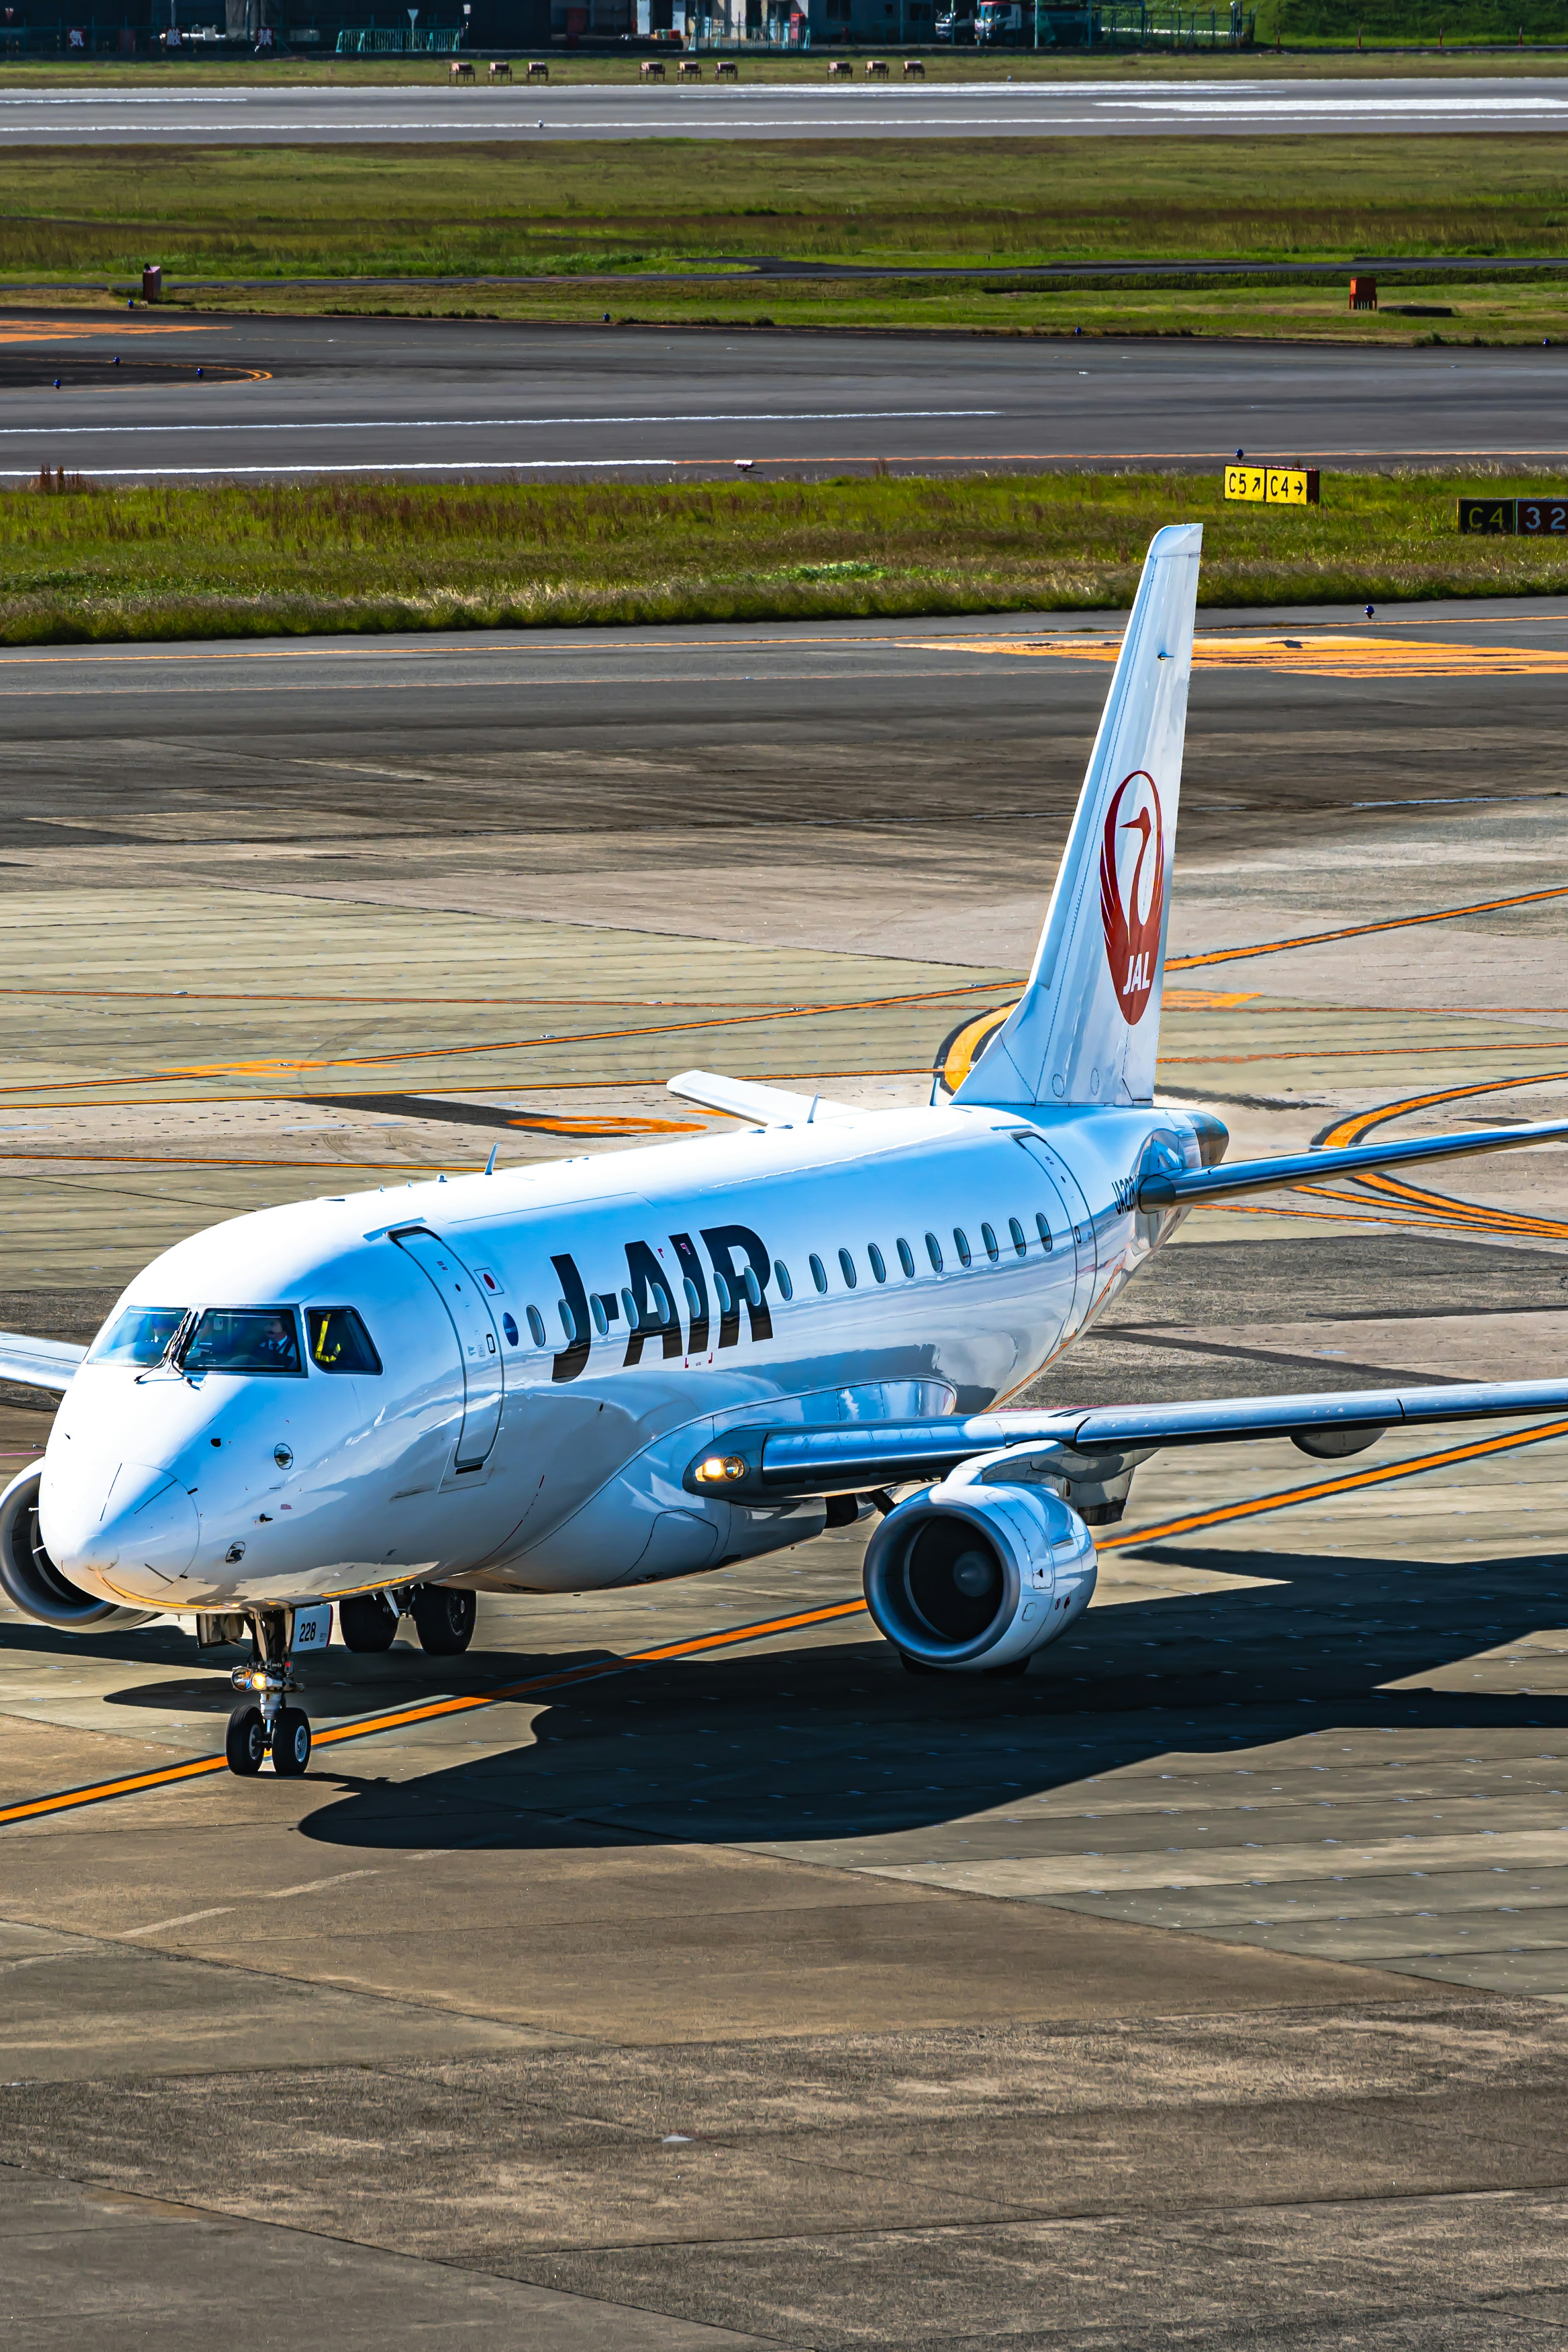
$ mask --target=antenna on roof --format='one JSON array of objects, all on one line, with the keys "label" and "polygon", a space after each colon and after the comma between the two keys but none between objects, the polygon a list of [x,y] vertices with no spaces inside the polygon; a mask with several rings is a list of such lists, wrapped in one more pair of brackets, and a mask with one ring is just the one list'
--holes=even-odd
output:
[{"label": "antenna on roof", "polygon": [[491,1147],[483,1172],[487,1176],[490,1175],[494,1171],[499,1150],[499,1144]]}]

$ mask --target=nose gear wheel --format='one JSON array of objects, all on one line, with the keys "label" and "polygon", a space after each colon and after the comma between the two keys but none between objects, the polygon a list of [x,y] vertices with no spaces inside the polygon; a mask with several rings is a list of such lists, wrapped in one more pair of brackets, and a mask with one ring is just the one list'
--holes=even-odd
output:
[{"label": "nose gear wheel", "polygon": [[276,1775],[295,1778],[306,1770],[312,1747],[309,1719],[300,1709],[286,1705],[286,1696],[300,1687],[287,1652],[294,1621],[292,1610],[251,1611],[252,1654],[248,1664],[232,1670],[231,1686],[247,1695],[231,1713],[226,1737],[226,1760],[231,1771],[244,1778],[256,1775],[269,1754]]},{"label": "nose gear wheel", "polygon": [[253,1703],[237,1706],[231,1713],[226,1736],[226,1759],[230,1771],[246,1778],[258,1773],[266,1754],[266,1739],[260,1710]]}]

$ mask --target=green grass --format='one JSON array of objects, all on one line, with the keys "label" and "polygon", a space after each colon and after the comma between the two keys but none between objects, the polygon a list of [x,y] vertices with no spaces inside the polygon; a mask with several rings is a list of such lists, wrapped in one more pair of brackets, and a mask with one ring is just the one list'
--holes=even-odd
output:
[{"label": "green grass", "polygon": [[1481,482],[1500,491],[1549,487],[1472,471],[1460,476],[1330,477],[1321,509],[1289,512],[1225,505],[1215,478],[1145,474],[652,486],[369,484],[113,490],[55,484],[0,493],[0,642],[24,643],[1106,607],[1127,603],[1151,532],[1171,520],[1205,520],[1204,601],[1233,605],[1568,591],[1568,549],[1544,543],[1459,538],[1453,526],[1456,492]]},{"label": "green grass", "polygon": [[[1531,45],[1568,41],[1568,32],[1550,0],[1527,0],[1526,49],[1516,48],[1520,14],[1512,0],[1468,0],[1464,12],[1445,5],[1441,20],[1448,43],[1483,40],[1489,47],[1482,56],[1410,55],[1412,40],[1436,40],[1436,19],[1429,34],[1413,35],[1405,22],[1405,0],[1381,0],[1394,29],[1373,35],[1372,17],[1359,18],[1354,0],[1320,0],[1337,30],[1322,34],[1302,0],[1258,0],[1258,45],[1252,48],[1061,51],[983,51],[916,44],[859,44],[854,62],[875,51],[892,61],[910,53],[921,57],[929,82],[1001,79],[1280,79],[1452,75],[1568,72],[1568,58]],[[186,90],[240,86],[259,90],[305,86],[435,89],[449,83],[447,58],[343,58],[300,53],[267,63],[246,56],[121,58],[110,54],[75,61],[40,54],[4,64],[7,88],[132,87]],[[552,89],[637,82],[640,57],[547,49]],[[754,54],[739,59],[741,81],[813,86],[825,80],[828,51],[800,56]],[[461,99],[482,117],[484,50],[473,51],[479,79]],[[1367,54],[1355,52],[1356,26],[1366,22]],[[1273,48],[1277,16],[1281,19],[1282,51]],[[1322,55],[1325,38],[1349,53]],[[673,105],[679,103],[673,75],[668,86]],[[1492,30],[1497,7],[1502,10],[1501,31]],[[1411,0],[1423,11],[1431,0]]]},{"label": "green grass", "polygon": [[[1568,251],[1568,147],[1555,135],[877,142],[479,143],[460,146],[32,148],[0,153],[0,280],[132,279],[153,258],[174,278],[557,274],[571,277],[722,266],[723,257],[769,255],[814,261],[976,265],[1155,257],[1321,260],[1342,268],[1356,253],[1500,257]],[[333,297],[300,293],[318,308]]]}]

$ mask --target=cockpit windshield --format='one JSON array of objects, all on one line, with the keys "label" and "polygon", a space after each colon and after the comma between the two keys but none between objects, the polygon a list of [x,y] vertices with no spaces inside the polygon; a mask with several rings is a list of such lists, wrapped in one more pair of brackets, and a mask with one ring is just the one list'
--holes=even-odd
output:
[{"label": "cockpit windshield", "polygon": [[134,1306],[125,1308],[112,1323],[105,1326],[92,1344],[88,1360],[94,1362],[120,1362],[147,1369],[159,1363],[185,1317],[185,1308]]},{"label": "cockpit windshield", "polygon": [[176,1359],[178,1368],[184,1374],[219,1373],[304,1377],[304,1366],[300,1350],[296,1313],[290,1307],[204,1309]]}]

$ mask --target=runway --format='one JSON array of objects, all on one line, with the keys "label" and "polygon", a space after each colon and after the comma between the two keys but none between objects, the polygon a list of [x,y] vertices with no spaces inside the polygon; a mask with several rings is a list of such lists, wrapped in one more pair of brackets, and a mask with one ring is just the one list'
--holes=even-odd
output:
[{"label": "runway", "polygon": [[960,80],[942,85],[939,59],[921,87],[859,83],[833,87],[826,82],[762,83],[730,85],[504,87],[452,89],[433,68],[430,88],[104,88],[12,89],[0,94],[0,142],[9,144],[195,142],[237,144],[589,139],[770,140],[1201,136],[1561,131],[1568,118],[1568,89],[1553,78],[1399,80],[1378,87],[1361,81],[1171,83],[1163,87],[1108,81]]},{"label": "runway", "polygon": [[1472,458],[1558,461],[1568,449],[1563,406],[1568,348],[1385,350],[1130,341],[540,326],[504,322],[26,313],[0,314],[0,478],[27,477],[46,466],[116,480],[349,473],[690,477],[750,464],[762,472],[819,473],[880,461],[914,470],[1067,466],[1100,461],[1214,466],[1237,450],[1356,467]]},{"label": "runway", "polygon": [[[217,1769],[230,1664],[170,1623],[70,1639],[0,1611],[0,2290],[19,2352],[97,2352],[105,2326],[196,2352],[239,2301],[258,2342],[309,2332],[358,2352],[408,2336],[485,2352],[960,2352],[979,2343],[1229,2352],[1487,2352],[1557,2337],[1567,2294],[1568,1436],[1529,1423],[1308,1464],[1286,1444],[1167,1453],[1141,1466],[1087,1619],[1021,1683],[915,1683],[866,1624],[855,1527],[731,1571],[605,1595],[486,1596],[465,1658],[328,1651],[310,1673],[320,1748],[303,1781]],[[924,1100],[941,1039],[1017,987],[1100,710],[1118,614],[0,650],[0,1326],[84,1339],[151,1254],[201,1223],[302,1195],[722,1129],[662,1084],[692,1062],[876,1104]],[[1568,1108],[1561,945],[1568,846],[1558,751],[1568,603],[1204,614],[1185,767],[1159,1086],[1224,1118],[1236,1156],[1291,1147],[1399,1104],[1403,1133]],[[1437,1189],[1348,1184],[1203,1211],[1037,1391],[1064,1403],[1542,1375],[1568,1347],[1568,1152],[1458,1162]],[[0,1398],[0,1474],[34,1457],[49,1414],[19,1391]]]}]

